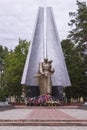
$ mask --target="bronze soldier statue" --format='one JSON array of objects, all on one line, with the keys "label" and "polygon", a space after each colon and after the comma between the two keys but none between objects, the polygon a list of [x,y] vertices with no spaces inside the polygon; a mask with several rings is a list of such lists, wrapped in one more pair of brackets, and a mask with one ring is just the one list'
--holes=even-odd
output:
[{"label": "bronze soldier statue", "polygon": [[43,95],[47,93],[47,94],[51,94],[52,92],[52,85],[51,76],[54,72],[55,71],[53,67],[52,69],[52,65],[51,65],[53,61],[51,59],[50,61],[46,58],[45,57],[44,62],[40,62],[39,65],[38,74],[34,77],[37,78],[38,83],[40,90],[40,95]]}]

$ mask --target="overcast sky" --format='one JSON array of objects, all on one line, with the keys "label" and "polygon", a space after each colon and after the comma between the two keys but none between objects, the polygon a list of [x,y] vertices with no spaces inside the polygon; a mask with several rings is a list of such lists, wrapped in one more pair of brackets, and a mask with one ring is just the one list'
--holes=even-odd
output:
[{"label": "overcast sky", "polygon": [[[61,40],[67,37],[68,32],[70,29],[70,27],[68,27],[69,17],[69,12],[77,11],[76,10],[77,6],[76,5],[76,0],[0,0],[0,44],[4,45],[2,46],[7,46],[9,49],[13,49],[18,43],[19,38],[24,39],[26,39],[30,41],[32,38],[32,34],[34,29],[35,21],[37,13],[38,7],[41,6],[52,6],[53,8],[55,18],[59,35],[60,39]],[[84,0],[85,1],[87,0]]]}]

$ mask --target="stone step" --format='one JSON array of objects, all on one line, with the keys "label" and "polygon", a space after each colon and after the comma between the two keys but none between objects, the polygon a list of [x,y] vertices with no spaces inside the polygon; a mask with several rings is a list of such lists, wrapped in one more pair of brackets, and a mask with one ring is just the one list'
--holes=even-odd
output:
[{"label": "stone step", "polygon": [[25,106],[14,106],[15,109],[25,109],[23,108],[30,109],[76,109],[80,107],[76,106],[27,106],[23,105]]},{"label": "stone step", "polygon": [[24,122],[22,123],[29,122],[87,122],[87,120],[80,120],[76,119],[72,120],[61,120],[53,119],[49,120],[45,119],[46,120],[40,119],[12,119],[14,120],[8,119],[0,119],[0,123],[3,122]]},{"label": "stone step", "polygon": [[0,126],[87,126],[87,120],[0,120]]}]

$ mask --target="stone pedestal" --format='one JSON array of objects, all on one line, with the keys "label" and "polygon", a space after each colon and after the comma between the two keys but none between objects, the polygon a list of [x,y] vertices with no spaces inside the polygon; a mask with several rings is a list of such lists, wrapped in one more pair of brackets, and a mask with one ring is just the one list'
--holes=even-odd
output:
[{"label": "stone pedestal", "polygon": [[57,98],[61,101],[63,101],[63,87],[61,86],[52,86],[52,96],[56,97]]},{"label": "stone pedestal", "polygon": [[63,101],[63,86],[58,86],[58,92],[59,96],[58,97],[60,101]]},{"label": "stone pedestal", "polygon": [[39,91],[39,87],[37,86],[28,86],[27,91],[27,95],[25,96],[30,97],[35,97],[39,96],[40,92]]}]

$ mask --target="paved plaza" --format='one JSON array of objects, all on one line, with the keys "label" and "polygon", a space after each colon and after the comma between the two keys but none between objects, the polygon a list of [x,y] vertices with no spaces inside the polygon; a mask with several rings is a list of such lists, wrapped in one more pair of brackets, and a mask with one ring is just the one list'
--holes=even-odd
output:
[{"label": "paved plaza", "polygon": [[57,120],[74,120],[76,119],[87,120],[87,110],[77,109],[44,109],[46,108],[42,109],[34,109],[25,108],[21,109],[15,109],[3,111],[0,112],[0,120],[3,119],[11,119],[15,120],[16,119],[41,119],[45,120],[48,119],[52,120],[50,119]]},{"label": "paved plaza", "polygon": [[[81,122],[85,121],[86,123],[87,124],[87,110],[77,109],[52,109],[54,108],[50,109],[42,108],[43,109],[39,108],[36,108],[32,109],[28,107],[20,109],[17,109],[19,108],[4,111],[0,111],[0,123],[4,121],[6,122],[11,121],[9,122],[18,121],[16,123],[17,124],[18,122],[23,120],[22,124],[25,121],[37,121],[48,122],[50,125],[50,122],[54,122],[55,120],[55,122],[59,121],[59,122],[63,121],[67,121],[69,123],[71,121],[81,121]],[[68,124],[64,126],[60,125],[59,126],[55,125],[51,126],[49,125],[45,126],[47,125],[40,125],[40,124],[36,126],[34,125],[36,124],[27,126],[26,125],[24,126],[18,125],[19,126],[15,125],[11,125],[11,126],[7,124],[8,125],[4,125],[0,126],[0,130],[87,130],[87,125],[85,127],[84,125],[82,126],[77,125],[79,126],[71,125],[70,127]]]},{"label": "paved plaza", "polygon": [[68,126],[63,127],[59,127],[58,125],[58,127],[54,127],[42,126],[0,126],[0,130],[87,130],[87,127],[74,126],[66,127]]}]

